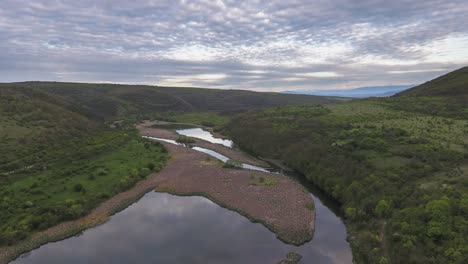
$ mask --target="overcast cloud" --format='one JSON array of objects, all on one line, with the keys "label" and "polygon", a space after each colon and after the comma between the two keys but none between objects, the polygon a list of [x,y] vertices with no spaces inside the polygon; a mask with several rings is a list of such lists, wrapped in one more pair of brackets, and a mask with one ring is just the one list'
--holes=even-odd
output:
[{"label": "overcast cloud", "polygon": [[153,1],[38,0],[34,1],[0,0],[0,82],[35,80],[136,83],[162,85],[246,89],[262,91],[275,91],[305,89],[338,89],[365,86],[408,84],[420,83],[457,68],[468,65],[468,5],[467,1],[411,0],[380,1],[376,0],[336,0],[210,1],[206,0],[192,1],[165,0]]}]

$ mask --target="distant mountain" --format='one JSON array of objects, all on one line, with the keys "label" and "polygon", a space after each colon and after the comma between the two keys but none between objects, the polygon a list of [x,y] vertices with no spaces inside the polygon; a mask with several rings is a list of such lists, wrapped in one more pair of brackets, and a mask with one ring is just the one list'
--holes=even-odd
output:
[{"label": "distant mountain", "polygon": [[451,72],[432,80],[407,90],[398,94],[398,96],[431,96],[454,97],[468,97],[468,66]]},{"label": "distant mountain", "polygon": [[351,89],[331,90],[303,90],[289,91],[285,91],[282,93],[297,94],[302,94],[322,96],[329,96],[350,97],[355,98],[378,97],[385,97],[393,95],[414,86],[415,85],[398,85],[394,86],[383,86],[363,87]]}]

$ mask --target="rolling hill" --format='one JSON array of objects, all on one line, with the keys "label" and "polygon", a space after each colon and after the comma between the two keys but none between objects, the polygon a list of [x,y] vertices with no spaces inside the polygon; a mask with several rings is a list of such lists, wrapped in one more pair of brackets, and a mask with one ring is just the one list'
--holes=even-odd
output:
[{"label": "rolling hill", "polygon": [[149,86],[139,85],[98,84],[76,83],[42,82],[24,82],[22,83],[0,84],[0,88],[5,87],[13,87],[17,89],[28,89],[41,92],[59,98],[65,102],[80,108],[80,112],[96,119],[105,120],[132,114],[140,114],[171,111],[176,112],[210,111],[227,112],[243,111],[258,108],[286,105],[302,105],[325,104],[339,102],[339,98],[272,93],[264,93],[241,90],[227,90],[194,88]]}]

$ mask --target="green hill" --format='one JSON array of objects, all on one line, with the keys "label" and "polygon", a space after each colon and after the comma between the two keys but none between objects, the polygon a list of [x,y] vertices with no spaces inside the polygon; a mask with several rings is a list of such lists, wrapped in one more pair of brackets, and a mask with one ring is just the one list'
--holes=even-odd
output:
[{"label": "green hill", "polygon": [[468,96],[468,66],[451,72],[435,79],[402,92],[398,93],[397,96],[439,96],[443,97]]},{"label": "green hill", "polygon": [[449,73],[420,85],[397,94],[382,101],[387,103],[389,107],[397,110],[401,110],[426,114],[453,118],[465,120],[468,119],[468,66]]},{"label": "green hill", "polygon": [[91,120],[79,113],[79,107],[68,103],[55,97],[32,89],[26,88],[19,89],[6,87],[8,88],[0,88],[0,155],[2,158],[0,161],[0,172],[5,171],[12,171],[29,165],[35,160],[40,160],[39,156],[41,152],[45,152],[47,148],[52,148],[60,145],[62,141],[73,138],[79,138],[100,130],[99,124]]}]

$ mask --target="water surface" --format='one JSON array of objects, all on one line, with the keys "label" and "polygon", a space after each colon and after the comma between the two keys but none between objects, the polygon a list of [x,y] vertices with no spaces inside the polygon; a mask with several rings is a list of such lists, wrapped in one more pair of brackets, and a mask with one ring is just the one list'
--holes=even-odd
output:
[{"label": "water surface", "polygon": [[209,142],[223,145],[227,147],[232,148],[234,142],[228,139],[225,139],[214,137],[212,133],[208,131],[204,130],[200,128],[190,128],[192,129],[187,129],[175,130],[178,134],[196,138],[202,139]]},{"label": "water surface", "polygon": [[239,263],[277,263],[290,251],[296,251],[304,257],[301,263],[323,264],[328,263],[351,263],[351,256],[348,243],[346,241],[346,231],[340,219],[316,198],[314,199],[317,212],[316,232],[313,240],[299,247],[288,245],[276,239],[275,235],[260,224],[255,224],[237,213],[223,208],[202,197],[180,197],[163,193],[149,192],[141,200],[113,216],[107,223],[85,231],[82,235],[47,244],[17,259],[12,263],[19,264],[33,263],[42,264],[65,263],[69,264],[94,263]]}]

